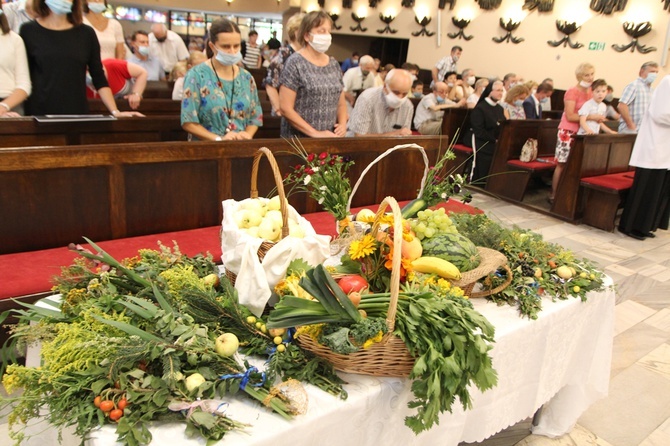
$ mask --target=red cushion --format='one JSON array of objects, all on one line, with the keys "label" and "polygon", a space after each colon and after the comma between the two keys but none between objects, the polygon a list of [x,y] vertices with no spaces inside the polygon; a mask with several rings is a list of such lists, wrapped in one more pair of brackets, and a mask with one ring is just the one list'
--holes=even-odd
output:
[{"label": "red cushion", "polygon": [[621,172],[621,173],[602,175],[598,176],[586,177],[581,179],[581,184],[605,190],[620,191],[631,188],[633,183],[633,179],[630,172]]},{"label": "red cushion", "polygon": [[456,144],[453,146],[453,150],[455,151],[464,152],[468,154],[472,154],[473,150],[471,147],[466,146],[462,144]]},{"label": "red cushion", "polygon": [[[0,299],[33,294],[48,291],[52,285],[52,278],[60,273],[61,267],[71,265],[77,254],[64,247],[44,250],[0,255]],[[113,257],[119,260],[136,255],[139,248],[158,249],[158,241],[171,248],[173,240],[177,242],[182,253],[191,256],[201,253],[211,253],[215,262],[221,263],[220,226],[202,228],[126,238],[96,243]],[[327,211],[303,215],[310,221],[317,233],[332,236],[336,235],[335,219]],[[450,213],[482,213],[481,210],[454,200],[450,200],[435,207],[443,207]],[[366,206],[373,211],[378,210],[378,205]],[[352,209],[352,213],[357,213],[362,207]],[[401,207],[409,202],[405,201],[399,203]],[[87,244],[82,245],[88,248]]]},{"label": "red cushion", "polygon": [[530,162],[523,162],[517,159],[510,160],[506,163],[509,165],[517,168],[521,168],[525,170],[552,170],[556,167],[556,162],[554,157],[542,157]]}]

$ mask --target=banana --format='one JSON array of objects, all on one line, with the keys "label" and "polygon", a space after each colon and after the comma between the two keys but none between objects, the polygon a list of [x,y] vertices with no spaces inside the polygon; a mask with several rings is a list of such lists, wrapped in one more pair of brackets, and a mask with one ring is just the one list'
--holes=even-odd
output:
[{"label": "banana", "polygon": [[458,280],[461,278],[461,274],[458,268],[452,263],[437,257],[424,256],[417,259],[412,262],[412,266],[415,271],[423,273],[436,274],[441,277],[447,279]]}]

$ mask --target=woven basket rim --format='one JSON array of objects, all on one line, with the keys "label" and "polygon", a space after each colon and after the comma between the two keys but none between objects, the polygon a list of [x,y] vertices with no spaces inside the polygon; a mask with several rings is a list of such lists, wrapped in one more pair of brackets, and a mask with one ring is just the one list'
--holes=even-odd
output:
[{"label": "woven basket rim", "polygon": [[461,279],[453,282],[453,285],[463,287],[479,280],[507,263],[507,259],[506,256],[498,251],[489,248],[481,247],[476,247],[481,257],[480,265],[472,270],[461,273]]}]

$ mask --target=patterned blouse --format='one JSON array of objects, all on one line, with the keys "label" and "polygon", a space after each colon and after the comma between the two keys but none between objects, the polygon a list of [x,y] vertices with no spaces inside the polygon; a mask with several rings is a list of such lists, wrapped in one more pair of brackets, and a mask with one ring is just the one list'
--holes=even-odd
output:
[{"label": "patterned blouse", "polygon": [[510,120],[525,120],[526,118],[525,111],[523,106],[516,106],[508,103],[504,101],[501,101],[500,104],[504,109],[508,111]]},{"label": "patterned blouse", "polygon": [[[280,84],[296,92],[295,109],[298,114],[317,131],[333,130],[337,120],[337,109],[340,96],[343,90],[342,73],[339,63],[331,56],[328,65],[322,67],[312,64],[298,52],[291,56],[285,64],[280,76]],[[286,119],[282,117],[281,128],[281,137],[289,138],[293,136],[305,137],[302,133],[292,127]]]},{"label": "patterned blouse", "polygon": [[241,132],[249,125],[262,126],[263,122],[262,111],[255,82],[251,74],[241,67],[237,76],[232,81],[226,80],[219,81],[209,62],[205,62],[188,70],[184,82],[181,111],[181,124],[191,122],[200,124],[208,130],[218,135],[223,136],[229,131]]}]

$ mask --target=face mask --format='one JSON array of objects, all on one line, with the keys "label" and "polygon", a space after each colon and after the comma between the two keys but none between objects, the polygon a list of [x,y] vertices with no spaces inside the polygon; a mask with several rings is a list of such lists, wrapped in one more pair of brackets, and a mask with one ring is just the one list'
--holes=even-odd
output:
[{"label": "face mask", "polygon": [[452,88],[454,85],[454,83],[450,82],[451,83],[447,83],[448,87]]},{"label": "face mask", "polygon": [[469,77],[467,81],[468,85],[473,86],[475,84],[476,80],[474,76],[470,76],[472,77]]},{"label": "face mask", "polygon": [[592,82],[581,81],[580,80],[579,85],[584,88],[589,88],[592,84]]},{"label": "face mask", "polygon": [[352,59],[352,66],[356,67],[357,66],[359,65],[359,61],[358,59],[354,59],[353,61]]},{"label": "face mask", "polygon": [[459,56],[452,56],[452,58],[453,62],[457,62],[459,60]]},{"label": "face mask", "polygon": [[414,96],[417,99],[421,99],[423,96],[423,94],[418,92],[416,92],[415,91]]},{"label": "face mask", "polygon": [[242,60],[241,52],[233,53],[235,54],[226,53],[222,51],[218,51],[215,57],[217,61],[223,65],[228,66],[236,65],[238,63]]},{"label": "face mask", "polygon": [[329,48],[331,44],[332,38],[331,34],[310,34],[313,38],[309,45],[316,51],[320,53],[325,53]]},{"label": "face mask", "polygon": [[151,49],[147,46],[139,46],[138,49],[138,51],[141,55],[146,57],[149,56],[150,50]]},{"label": "face mask", "polygon": [[518,99],[514,101],[514,105],[518,107],[524,106],[523,105],[523,101],[519,99]]},{"label": "face mask", "polygon": [[540,101],[540,103],[548,103],[550,99],[549,97],[544,97],[546,98],[542,98]]},{"label": "face mask", "polygon": [[656,80],[657,76],[657,73],[648,73],[647,77],[643,80],[649,85],[651,84]]},{"label": "face mask", "polygon": [[440,96],[436,96],[436,100],[438,104],[442,104],[446,101],[445,100],[444,98]]},{"label": "face mask", "polygon": [[107,8],[104,3],[89,3],[88,7],[90,11],[91,11],[95,13],[100,13],[104,12]]},{"label": "face mask", "polygon": [[386,102],[390,109],[396,109],[400,107],[404,102],[407,98],[400,98],[391,92],[386,94],[385,95]]},{"label": "face mask", "polygon": [[363,76],[363,77],[367,77],[369,73],[369,71],[367,70],[361,70],[361,72]]},{"label": "face mask", "polygon": [[72,2],[64,0],[46,0],[45,3],[53,13],[63,15],[65,15],[72,12]]},{"label": "face mask", "polygon": [[271,54],[270,51],[265,51],[264,50],[263,55],[265,58],[269,58]]},{"label": "face mask", "polygon": [[610,102],[613,100],[613,94],[610,93],[605,96],[605,101]]}]

